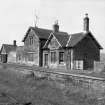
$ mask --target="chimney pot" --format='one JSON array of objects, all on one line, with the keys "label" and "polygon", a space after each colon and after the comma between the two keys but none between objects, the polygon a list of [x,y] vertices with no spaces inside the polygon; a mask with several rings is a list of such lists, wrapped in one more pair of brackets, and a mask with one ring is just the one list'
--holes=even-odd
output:
[{"label": "chimney pot", "polygon": [[54,32],[59,32],[59,29],[58,20],[56,20],[54,26],[53,24],[53,28]]},{"label": "chimney pot", "polygon": [[86,13],[85,16],[88,17],[88,13]]},{"label": "chimney pot", "polygon": [[87,32],[89,31],[89,20],[88,13],[85,14],[84,23],[84,31]]},{"label": "chimney pot", "polygon": [[16,44],[16,40],[14,40],[13,43],[14,46],[18,46]]}]

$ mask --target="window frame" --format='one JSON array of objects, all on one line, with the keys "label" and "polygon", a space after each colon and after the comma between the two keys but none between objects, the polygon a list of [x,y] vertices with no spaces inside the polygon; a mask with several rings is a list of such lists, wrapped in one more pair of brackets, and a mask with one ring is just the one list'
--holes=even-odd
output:
[{"label": "window frame", "polygon": [[21,55],[18,55],[18,60],[21,61]]},{"label": "window frame", "polygon": [[33,36],[29,36],[29,45],[33,45],[34,40],[33,42]]},{"label": "window frame", "polygon": [[[45,53],[44,56],[44,66],[48,66],[48,61],[49,57],[48,59],[48,53]],[[47,54],[47,58],[46,60],[46,56]]]},{"label": "window frame", "polygon": [[75,64],[77,70],[83,70],[83,60],[76,60],[75,62],[76,66]]},{"label": "window frame", "polygon": [[64,52],[59,52],[59,64],[65,63],[64,62]]},{"label": "window frame", "polygon": [[28,56],[28,61],[33,62],[34,60],[34,53],[29,53]]},{"label": "window frame", "polygon": [[51,63],[55,63],[56,61],[56,51],[52,51],[50,52],[51,56]]}]

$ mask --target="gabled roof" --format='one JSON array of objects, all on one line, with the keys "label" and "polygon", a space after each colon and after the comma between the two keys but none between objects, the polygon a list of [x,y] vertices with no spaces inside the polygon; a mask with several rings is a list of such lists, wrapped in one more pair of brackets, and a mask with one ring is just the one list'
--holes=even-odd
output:
[{"label": "gabled roof", "polygon": [[90,35],[90,36],[94,41],[100,50],[101,49],[103,48],[101,46],[91,33],[91,32],[86,33],[84,32],[77,33],[69,35],[67,34],[69,33],[58,31],[60,32],[53,32],[53,30],[46,29],[35,27],[29,27],[29,28],[25,36],[22,41],[24,42],[28,35],[28,34],[30,31],[32,29],[40,39],[46,39],[47,40],[43,48],[46,48],[48,44],[51,39],[50,35],[51,36],[52,33],[54,35],[62,47],[74,47],[76,45],[84,38],[88,35]]},{"label": "gabled roof", "polygon": [[[51,32],[53,32],[53,30],[40,28],[36,27],[29,27],[29,28],[25,36],[22,41],[24,42],[28,35],[28,34],[30,31],[32,29],[40,39],[46,39],[47,40],[50,35]],[[63,32],[59,31],[59,34],[65,34],[65,32]]]},{"label": "gabled roof", "polygon": [[62,47],[66,47],[67,42],[69,38],[69,35],[67,33],[63,33],[57,32],[59,33],[54,33],[54,35],[58,41],[61,45]]},{"label": "gabled roof", "polygon": [[6,53],[8,54],[10,51],[16,51],[17,46],[7,44],[3,44],[1,50],[4,48]]},{"label": "gabled roof", "polygon": [[69,47],[74,47],[76,45],[84,38],[88,35],[93,39],[91,40],[95,40],[94,41],[100,50],[101,49],[103,48],[101,46],[91,33],[91,32],[86,33],[82,32],[80,33],[78,33],[70,35],[70,38],[66,46]]},{"label": "gabled roof", "polygon": [[47,46],[52,38],[52,35],[54,35],[62,47],[72,47],[72,48],[76,46],[81,40],[82,42],[82,38],[83,40],[86,36],[90,36],[95,43],[98,47],[99,49],[103,49],[102,48],[101,46],[91,33],[91,32],[86,33],[82,32],[69,35],[66,33],[61,33],[57,32],[59,33],[52,33],[49,37],[46,43],[45,42],[45,46],[42,48],[47,48]]},{"label": "gabled roof", "polygon": [[32,29],[40,39],[46,39],[47,40],[49,36],[52,31],[53,30],[46,29],[35,27],[29,27],[28,31],[27,32],[22,41],[24,42],[28,35],[28,34],[30,31]]},{"label": "gabled roof", "polygon": [[53,37],[53,36],[57,39],[58,43],[62,46],[60,47],[66,47],[67,42],[69,38],[69,37],[68,33],[64,32],[57,32],[53,33],[53,31],[50,35],[43,48],[47,48],[47,46]]},{"label": "gabled roof", "polygon": [[85,37],[85,35],[82,31],[81,33],[77,33],[70,35],[70,38],[66,46],[69,47],[73,47]]}]

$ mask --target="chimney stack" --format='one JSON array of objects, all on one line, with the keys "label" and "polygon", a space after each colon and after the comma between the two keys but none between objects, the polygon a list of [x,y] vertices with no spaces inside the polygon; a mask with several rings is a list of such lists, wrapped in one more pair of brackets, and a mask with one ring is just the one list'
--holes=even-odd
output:
[{"label": "chimney stack", "polygon": [[89,20],[87,12],[85,15],[84,22],[84,30],[85,32],[89,32]]},{"label": "chimney stack", "polygon": [[59,32],[59,29],[58,20],[56,20],[54,25],[53,26],[53,31],[55,32]]},{"label": "chimney stack", "polygon": [[16,40],[14,40],[13,43],[14,46],[18,46],[16,44]]}]

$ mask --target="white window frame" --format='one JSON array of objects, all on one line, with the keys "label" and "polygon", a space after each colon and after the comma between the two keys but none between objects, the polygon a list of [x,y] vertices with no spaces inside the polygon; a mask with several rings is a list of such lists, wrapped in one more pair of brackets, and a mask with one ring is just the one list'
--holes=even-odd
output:
[{"label": "white window frame", "polygon": [[75,64],[76,69],[81,70],[83,70],[83,60],[77,60],[76,59]]}]

